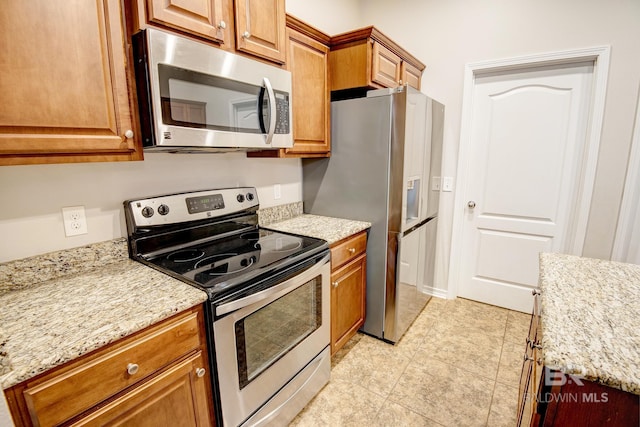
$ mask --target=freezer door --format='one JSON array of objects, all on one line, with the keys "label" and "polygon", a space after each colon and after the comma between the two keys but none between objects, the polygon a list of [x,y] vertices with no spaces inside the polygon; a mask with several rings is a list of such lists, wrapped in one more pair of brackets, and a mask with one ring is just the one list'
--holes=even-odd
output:
[{"label": "freezer door", "polygon": [[436,221],[432,220],[402,236],[398,236],[397,276],[393,298],[387,305],[393,306],[393,310],[387,310],[387,316],[385,323],[384,339],[395,343],[399,340],[420,313],[430,298],[424,291],[425,282],[430,280],[424,276],[428,272],[426,265],[432,265],[431,260],[427,260],[429,241],[428,231],[431,227],[429,223]]}]

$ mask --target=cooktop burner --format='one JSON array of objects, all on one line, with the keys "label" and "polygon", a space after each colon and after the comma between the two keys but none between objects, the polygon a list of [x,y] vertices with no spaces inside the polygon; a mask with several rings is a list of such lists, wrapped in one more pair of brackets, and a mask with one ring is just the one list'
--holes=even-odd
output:
[{"label": "cooktop burner", "polygon": [[291,235],[269,230],[257,228],[251,231],[233,235],[148,258],[147,262],[163,270],[169,271],[191,281],[204,288],[227,288],[234,282],[241,281],[246,273],[267,268],[277,262],[299,253],[309,247],[318,245],[318,240],[301,236]]}]

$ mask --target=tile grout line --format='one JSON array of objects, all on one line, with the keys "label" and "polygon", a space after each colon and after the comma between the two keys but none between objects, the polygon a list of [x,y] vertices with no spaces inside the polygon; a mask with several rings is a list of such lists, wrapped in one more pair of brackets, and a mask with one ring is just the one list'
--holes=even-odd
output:
[{"label": "tile grout line", "polygon": [[[407,358],[408,362],[394,383],[381,405],[376,412],[373,419],[379,419],[379,416],[386,404],[390,402],[401,406],[407,410],[420,416],[426,418],[421,414],[419,414],[412,410],[399,403],[392,401],[390,401],[390,397],[404,374],[411,363],[413,362],[418,350],[423,343],[425,339],[424,337],[421,342],[417,346],[415,350]],[[439,319],[435,319],[436,323],[440,320]],[[418,317],[422,314],[422,310],[420,314]],[[434,420],[429,419],[430,422]],[[397,346],[395,349],[397,350]]]},{"label": "tile grout line", "polygon": [[[398,383],[408,368],[410,364],[414,362],[419,350],[424,343],[427,337],[423,337],[419,344],[417,345],[415,350],[411,353],[409,357],[407,358],[409,361],[402,372],[398,377],[382,405],[380,409],[376,413],[376,419],[386,403],[390,402],[399,406],[400,406],[408,411],[417,415],[427,420],[440,426],[445,427],[444,425],[422,414],[417,412],[412,409],[407,407],[401,403],[390,400],[390,397],[398,384]],[[441,319],[435,318],[435,322],[433,326],[434,328]]]},{"label": "tile grout line", "polygon": [[492,393],[486,420],[485,425],[488,426],[489,419],[491,415],[491,410],[496,392],[496,390],[498,383],[498,378],[500,370],[500,364],[505,348],[505,342],[509,320],[509,313],[507,313],[502,340],[500,355],[498,361],[498,368],[496,372]]}]

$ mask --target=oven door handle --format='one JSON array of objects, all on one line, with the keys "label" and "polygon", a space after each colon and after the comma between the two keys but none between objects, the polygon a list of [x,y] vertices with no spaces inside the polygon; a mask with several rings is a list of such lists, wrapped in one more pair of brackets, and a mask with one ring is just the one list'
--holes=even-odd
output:
[{"label": "oven door handle", "polygon": [[272,287],[236,300],[221,305],[216,308],[216,315],[219,316],[244,308],[259,301],[267,299],[272,296],[279,293],[284,294],[302,285],[320,273],[325,266],[330,262],[330,254],[328,254],[309,267],[300,271],[293,277]]}]

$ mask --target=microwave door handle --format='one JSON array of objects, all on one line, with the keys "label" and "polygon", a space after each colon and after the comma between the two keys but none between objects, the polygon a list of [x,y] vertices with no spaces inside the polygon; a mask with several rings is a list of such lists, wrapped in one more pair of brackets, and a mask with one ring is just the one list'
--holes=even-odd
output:
[{"label": "microwave door handle", "polygon": [[265,144],[271,144],[275,131],[276,119],[276,115],[277,111],[275,101],[275,95],[270,82],[268,78],[264,77],[263,82],[267,92],[269,100],[269,129],[267,134]]}]

